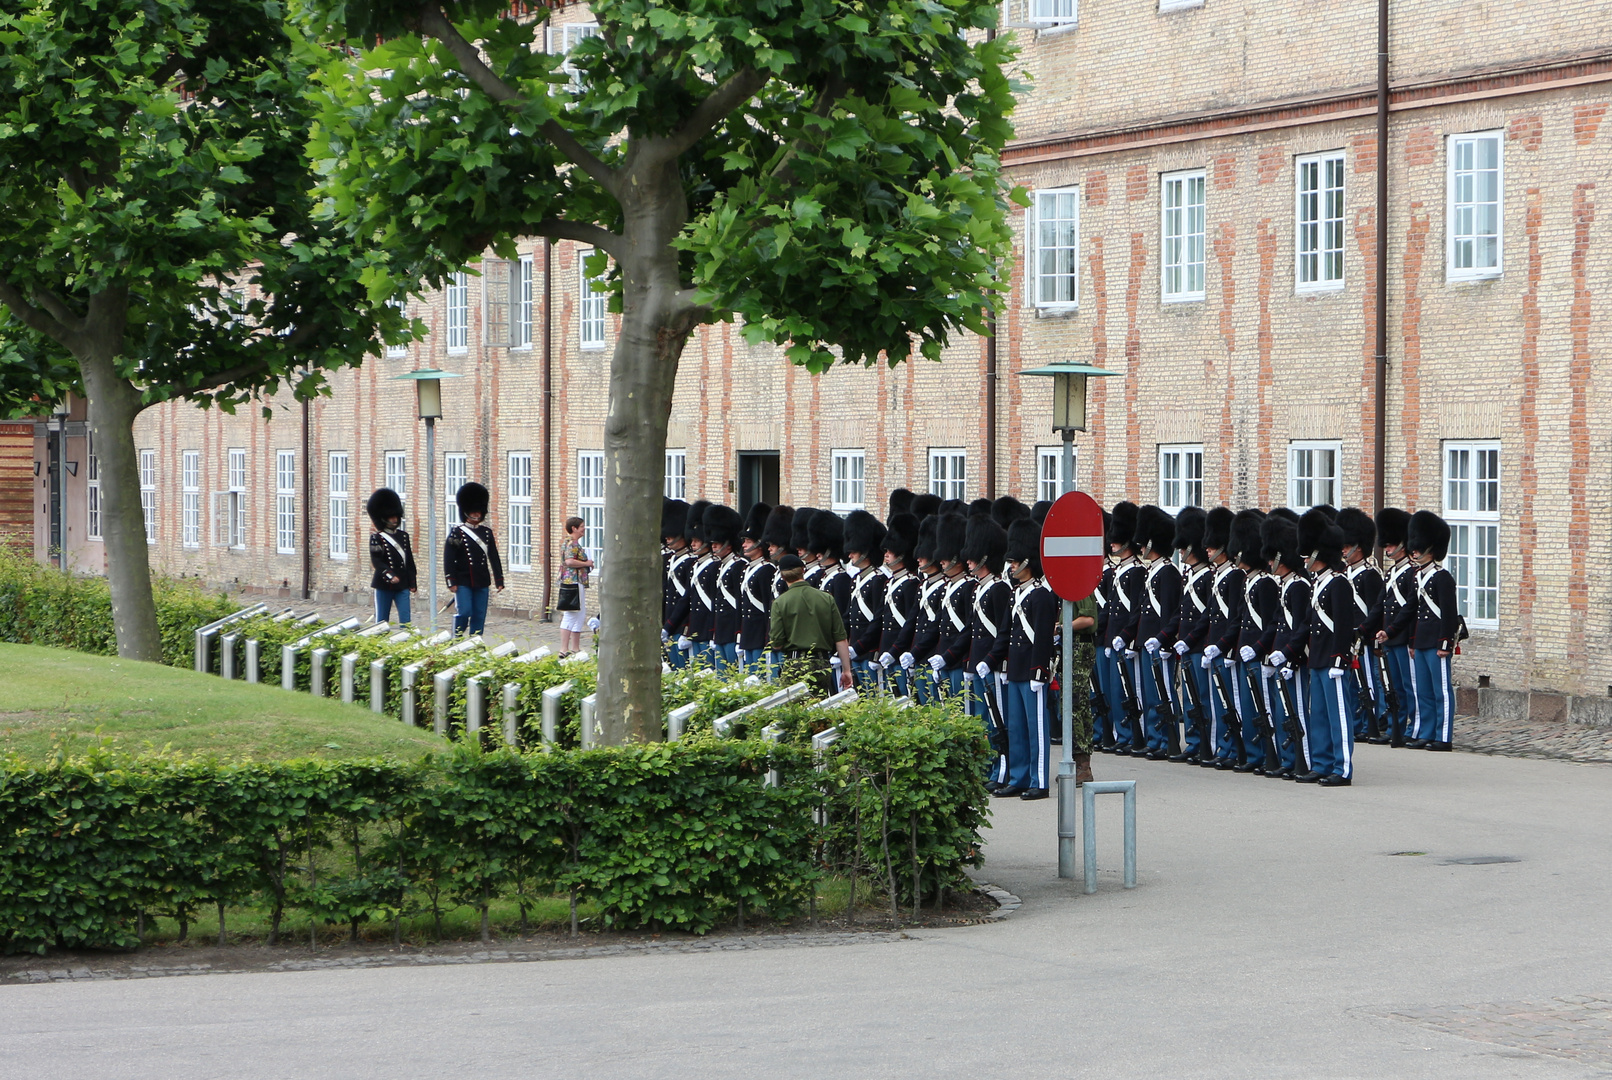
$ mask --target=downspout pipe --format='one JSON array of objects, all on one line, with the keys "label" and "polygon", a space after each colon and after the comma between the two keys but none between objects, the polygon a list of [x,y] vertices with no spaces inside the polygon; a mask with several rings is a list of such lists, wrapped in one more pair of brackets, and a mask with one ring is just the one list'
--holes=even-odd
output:
[{"label": "downspout pipe", "polygon": [[[997,369],[998,359],[995,309],[991,308],[986,314],[984,397],[985,401],[985,419],[983,437],[984,477],[984,497],[994,499],[996,495],[997,452]],[[986,30],[986,41],[993,41],[997,36],[994,27]]]},{"label": "downspout pipe", "polygon": [[302,402],[302,529],[302,578],[301,599],[306,600],[311,599],[311,586],[313,559],[311,543],[312,495],[311,429],[311,401],[305,397]]},{"label": "downspout pipe", "polygon": [[541,470],[542,510],[542,564],[545,569],[541,600],[542,622],[552,622],[551,607],[552,579],[558,576],[547,572],[552,556],[553,490],[552,445],[553,386],[552,373],[552,241],[545,238],[543,242],[542,271],[543,277],[541,375],[542,382],[541,405],[541,425],[543,445]]},{"label": "downspout pipe", "polygon": [[1374,445],[1373,449],[1374,477],[1372,504],[1374,512],[1383,509],[1386,495],[1386,419],[1387,400],[1389,189],[1389,0],[1378,0],[1377,102],[1376,251],[1375,282]]}]

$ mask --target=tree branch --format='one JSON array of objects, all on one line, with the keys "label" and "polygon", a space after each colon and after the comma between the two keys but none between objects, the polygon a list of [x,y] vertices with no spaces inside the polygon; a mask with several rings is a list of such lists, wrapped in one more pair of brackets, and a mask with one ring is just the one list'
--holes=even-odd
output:
[{"label": "tree branch", "polygon": [[0,280],[0,304],[4,304],[17,319],[31,329],[65,345],[70,332],[50,315],[36,307],[18,290],[8,282]]},{"label": "tree branch", "polygon": [[268,370],[268,363],[265,359],[238,365],[215,374],[192,387],[179,387],[182,396],[189,397],[222,389],[246,376],[265,374]]},{"label": "tree branch", "polygon": [[49,313],[64,330],[71,333],[80,331],[84,328],[85,318],[72,311],[64,301],[48,289],[37,287],[30,291],[35,303]]},{"label": "tree branch", "polygon": [[690,149],[722,120],[765,86],[769,78],[749,67],[745,67],[731,76],[707,96],[672,134],[648,142],[641,154],[652,165],[675,159]]},{"label": "tree branch", "polygon": [[[525,102],[524,96],[494,73],[482,59],[480,50],[461,35],[435,2],[427,2],[421,6],[418,22],[420,32],[440,40],[455,58],[464,74],[493,99],[502,104],[517,106]],[[619,175],[585,147],[568,130],[551,118],[540,126],[539,131],[574,164],[585,172],[613,196],[617,196]]]},{"label": "tree branch", "polygon": [[533,228],[533,234],[551,239],[567,239],[589,244],[607,252],[619,262],[623,256],[621,248],[625,238],[617,234],[594,224],[554,218],[539,221]]}]

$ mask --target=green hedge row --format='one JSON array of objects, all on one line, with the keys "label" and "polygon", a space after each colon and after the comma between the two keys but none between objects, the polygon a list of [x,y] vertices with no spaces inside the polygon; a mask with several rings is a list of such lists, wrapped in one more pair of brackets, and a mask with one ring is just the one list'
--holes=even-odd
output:
[{"label": "green hedge row", "polygon": [[[94,654],[114,655],[116,648],[108,583],[104,577],[75,575],[42,565],[16,552],[0,549],[0,642],[67,648]],[[237,609],[223,593],[204,590],[198,583],[158,577],[153,580],[164,663],[187,668],[194,662],[194,630]]]},{"label": "green hedge row", "polygon": [[[0,947],[7,951],[133,946],[142,914],[191,920],[202,905],[262,907],[277,932],[290,920],[360,926],[467,904],[486,912],[493,900],[559,895],[596,902],[608,926],[677,928],[701,932],[748,909],[786,918],[802,909],[825,870],[864,875],[883,888],[892,909],[965,884],[964,867],[978,864],[986,800],[981,782],[987,750],[976,722],[946,709],[897,710],[872,702],[838,718],[844,735],[820,763],[802,741],[823,714],[779,713],[794,737],[783,743],[708,739],[612,749],[525,754],[463,746],[417,763],[300,761],[258,764],[99,754],[32,769],[15,760],[0,763]],[[771,768],[781,783],[763,782]]]}]

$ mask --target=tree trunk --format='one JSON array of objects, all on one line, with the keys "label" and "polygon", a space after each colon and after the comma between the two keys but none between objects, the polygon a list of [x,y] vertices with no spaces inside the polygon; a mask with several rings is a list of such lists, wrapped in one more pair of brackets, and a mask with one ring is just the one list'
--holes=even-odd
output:
[{"label": "tree trunk", "polygon": [[659,537],[666,437],[678,365],[686,340],[701,316],[680,294],[678,255],[669,245],[685,223],[686,203],[675,161],[658,169],[635,172],[624,201],[626,246],[619,263],[623,285],[623,323],[612,361],[605,438],[605,531],[601,581],[598,711],[605,745],[657,741],[663,737],[660,718],[661,628]]},{"label": "tree trunk", "polygon": [[152,586],[139,485],[138,459],[133,436],[133,423],[143,408],[142,394],[117,373],[114,361],[116,341],[99,342],[77,357],[89,404],[89,421],[97,460],[102,537],[107,559],[107,572],[118,655],[126,659],[161,662],[161,644]]}]

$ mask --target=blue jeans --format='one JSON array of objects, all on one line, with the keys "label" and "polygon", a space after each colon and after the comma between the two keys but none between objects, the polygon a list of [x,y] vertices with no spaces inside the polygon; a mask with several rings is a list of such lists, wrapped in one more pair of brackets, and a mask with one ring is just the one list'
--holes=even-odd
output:
[{"label": "blue jeans", "polygon": [[408,589],[388,590],[376,588],[374,592],[375,612],[376,622],[387,622],[394,605],[398,617],[397,621],[401,624],[411,623],[411,593]]},{"label": "blue jeans", "polygon": [[483,633],[490,591],[489,587],[458,586],[456,590],[456,611],[453,630],[455,635],[463,633],[467,630],[472,635]]}]

